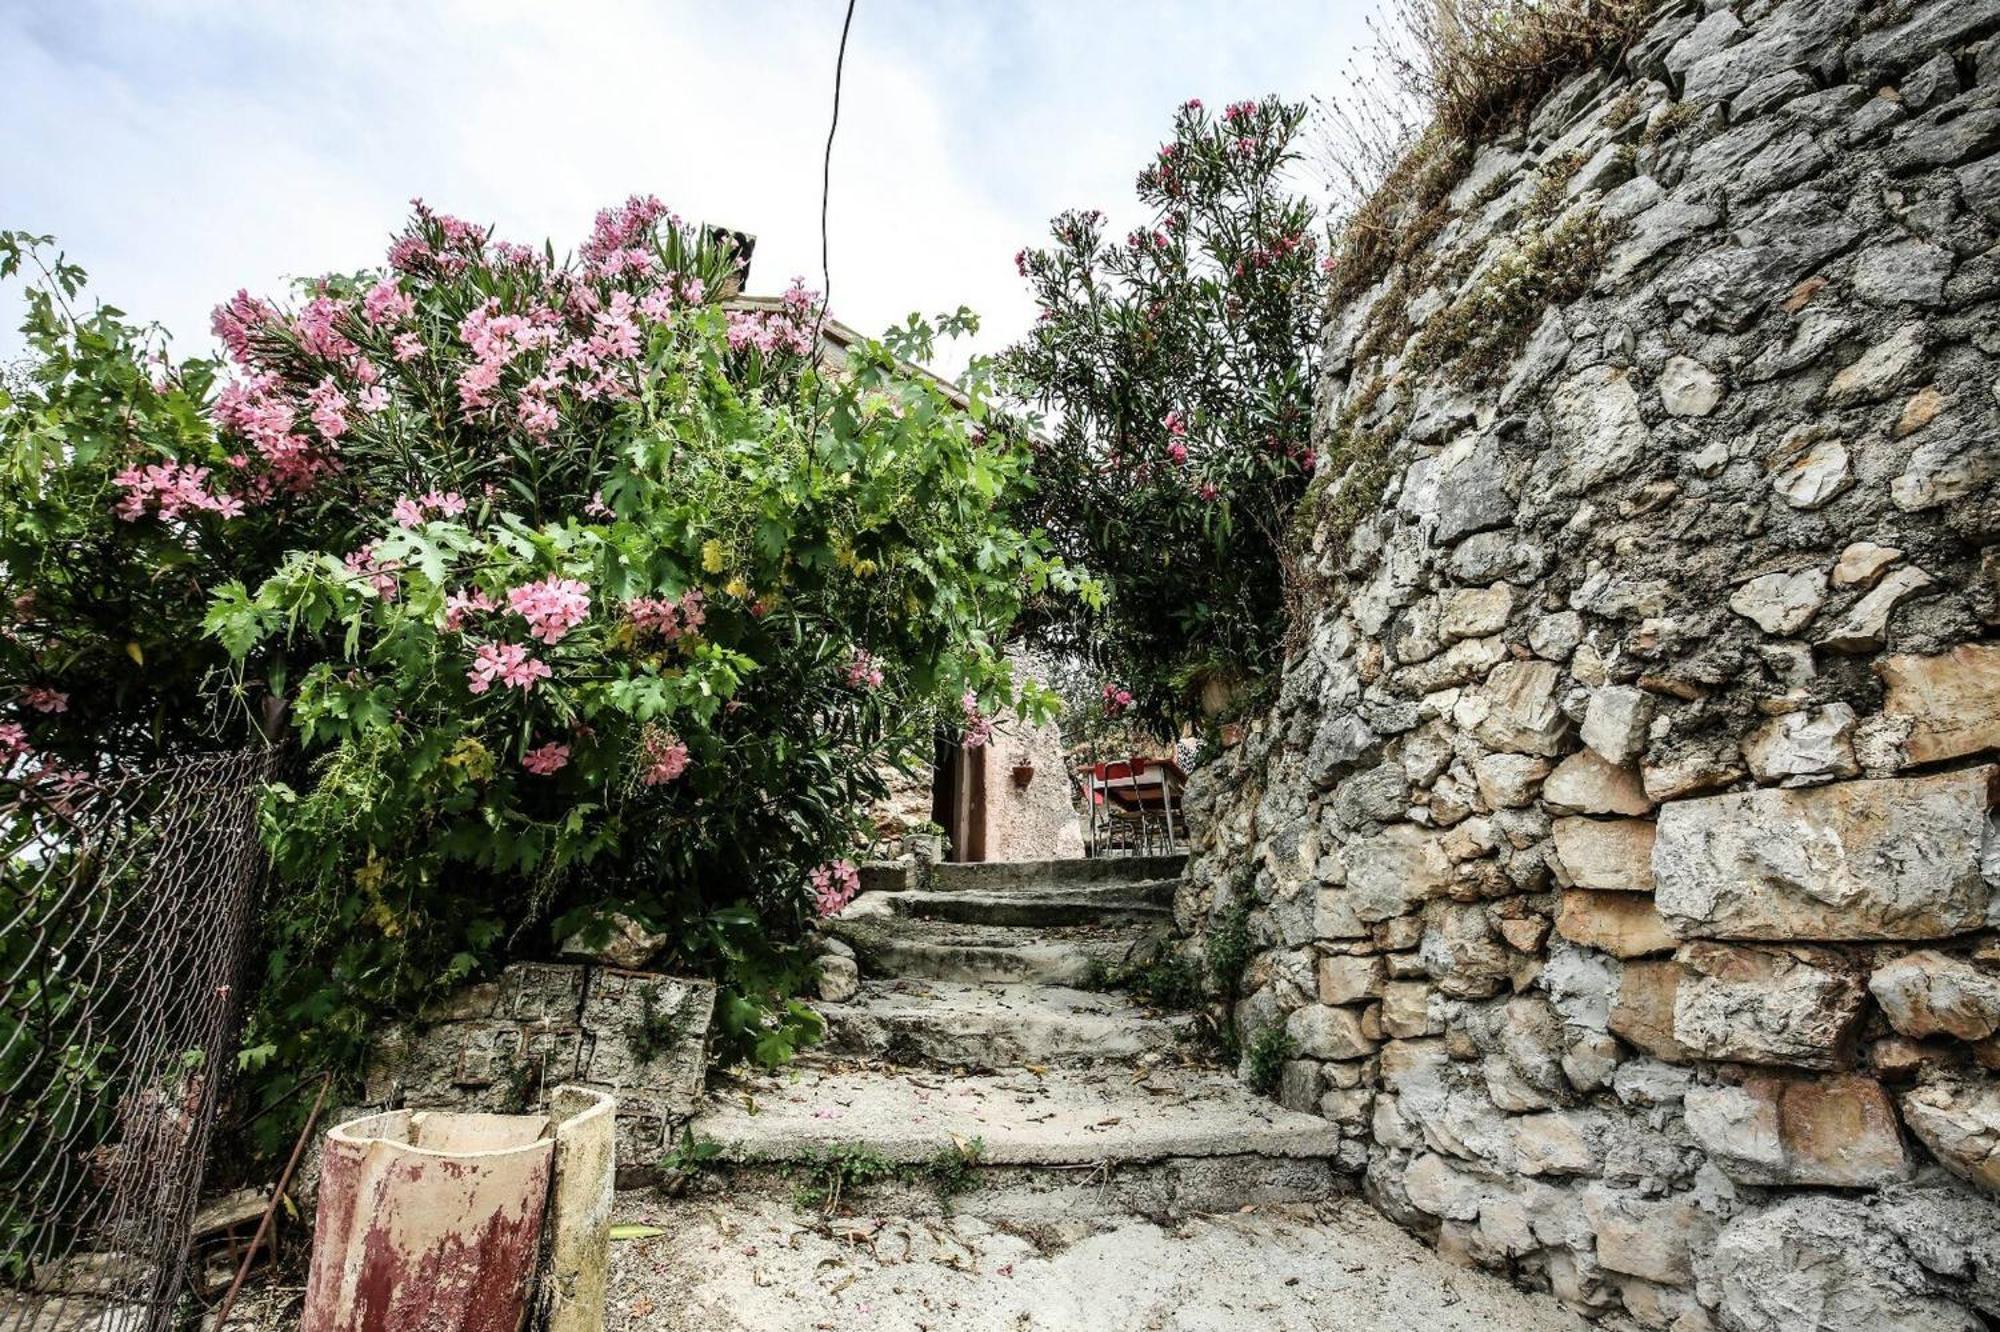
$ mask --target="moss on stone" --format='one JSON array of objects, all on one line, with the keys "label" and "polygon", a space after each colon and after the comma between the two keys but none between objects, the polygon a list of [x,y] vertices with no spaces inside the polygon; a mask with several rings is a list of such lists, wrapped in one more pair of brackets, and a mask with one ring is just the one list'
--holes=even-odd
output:
[{"label": "moss on stone", "polygon": [[1573,211],[1550,226],[1528,231],[1445,309],[1428,321],[1411,349],[1406,367],[1416,374],[1441,373],[1460,383],[1477,383],[1497,372],[1518,352],[1548,309],[1574,301],[1587,293],[1600,270],[1616,232],[1616,225],[1593,209]]}]

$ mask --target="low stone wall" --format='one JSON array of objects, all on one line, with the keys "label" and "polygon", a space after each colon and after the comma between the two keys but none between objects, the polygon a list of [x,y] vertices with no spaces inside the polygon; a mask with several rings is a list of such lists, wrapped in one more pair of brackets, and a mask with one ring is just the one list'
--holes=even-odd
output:
[{"label": "low stone wall", "polygon": [[632,1181],[657,1166],[676,1126],[692,1114],[702,1095],[715,990],[713,983],[587,964],[521,963],[508,966],[497,979],[465,987],[414,1022],[389,1026],[372,1042],[363,1095],[367,1106],[519,1113],[538,1103],[544,1091],[564,1083],[610,1093],[617,1098],[617,1150],[620,1178]]},{"label": "low stone wall", "polygon": [[1647,1327],[1972,1329],[2000,1316],[2000,851],[1994,824],[2000,704],[2000,2],[1792,0],[1669,7],[1614,71],[1587,72],[1547,97],[1524,134],[1480,148],[1435,217],[1394,219],[1436,234],[1330,322],[1318,432],[1324,470],[1345,478],[1314,499],[1303,576],[1318,588],[1275,710],[1195,780],[1196,852],[1176,912],[1192,937],[1247,906],[1256,947],[1232,1019],[1245,1048],[1289,1035],[1281,1098],[1338,1122],[1371,1200],[1446,1252]]}]

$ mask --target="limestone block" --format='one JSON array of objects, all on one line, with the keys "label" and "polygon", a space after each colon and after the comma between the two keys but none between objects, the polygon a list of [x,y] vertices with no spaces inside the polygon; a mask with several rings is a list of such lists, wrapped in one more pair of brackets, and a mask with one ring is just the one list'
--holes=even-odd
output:
[{"label": "limestone block", "polygon": [[1280,1105],[1289,1110],[1310,1111],[1316,1108],[1321,1089],[1320,1064],[1313,1059],[1288,1060],[1281,1066],[1277,1095]]},{"label": "limestone block", "polygon": [[1938,656],[1896,655],[1878,662],[1875,669],[1885,683],[1884,715],[1908,719],[1911,728],[1904,746],[1909,762],[1928,763],[2000,748],[2000,644],[1966,644]]},{"label": "limestone block", "polygon": [[1684,970],[1677,960],[1627,962],[1622,968],[1606,1022],[1608,1030],[1644,1052],[1666,1061],[1681,1062],[1690,1057],[1690,1051],[1675,1038],[1675,1018],[1678,993],[1683,983]]},{"label": "limestone block", "polygon": [[1579,734],[1585,745],[1611,764],[1622,765],[1637,759],[1643,751],[1654,712],[1654,704],[1650,695],[1632,686],[1606,686],[1592,691]]},{"label": "limestone block", "polygon": [[1395,824],[1345,848],[1346,878],[1343,894],[1357,920],[1372,923],[1403,915],[1447,890],[1451,877],[1451,862],[1436,833],[1412,824]]},{"label": "limestone block", "polygon": [[1434,1216],[1469,1222],[1477,1219],[1482,1199],[1488,1189],[1483,1181],[1456,1168],[1436,1153],[1427,1153],[1417,1159],[1403,1175],[1403,1184],[1410,1202],[1419,1209]]},{"label": "limestone block", "polygon": [[1886,569],[1903,555],[1900,549],[1863,541],[1852,543],[1844,549],[1832,572],[1831,581],[1835,587],[1863,586],[1872,587]]},{"label": "limestone block", "polygon": [[1533,1176],[1589,1176],[1597,1174],[1598,1153],[1594,1140],[1598,1120],[1595,1112],[1578,1110],[1553,1110],[1541,1113],[1522,1115],[1512,1121],[1517,1169],[1523,1174]]},{"label": "limestone block", "polygon": [[1286,1020],[1286,1030],[1300,1054],[1315,1059],[1341,1060],[1363,1058],[1375,1052],[1378,1044],[1365,1034],[1360,1013],[1353,1009],[1319,1004],[1309,1004],[1296,1010]]},{"label": "limestone block", "polygon": [[859,993],[860,983],[858,964],[853,956],[821,955],[819,962],[818,994],[822,1001],[833,1003],[844,1003],[854,998]]},{"label": "limestone block", "polygon": [[1925,327],[1920,321],[1901,325],[1886,338],[1870,347],[1853,363],[1843,369],[1834,377],[1826,392],[1827,402],[1835,407],[1880,400],[1911,384],[1924,357],[1925,347]]},{"label": "limestone block", "polygon": [[1596,1250],[1598,1265],[1607,1270],[1636,1276],[1664,1285],[1686,1285],[1693,1279],[1690,1242],[1700,1216],[1694,1201],[1683,1197],[1660,1202],[1621,1198],[1605,1205],[1596,1221]]},{"label": "limestone block", "polygon": [[1380,1020],[1385,1035],[1398,1039],[1435,1035],[1442,1031],[1443,1023],[1431,1016],[1430,1007],[1431,985],[1422,981],[1391,981],[1383,986]]},{"label": "limestone block", "polygon": [[1653,857],[1657,905],[1671,928],[1683,938],[1804,940],[1940,938],[1981,927],[1991,893],[1981,878],[1980,858],[1991,788],[2000,769],[1989,766],[1920,777],[1854,781],[1802,790],[1769,789],[1679,801],[1661,809]]},{"label": "limestone block", "polygon": [[1877,1221],[1870,1205],[1830,1194],[1790,1197],[1767,1209],[1746,1211],[1730,1220],[1700,1261],[1703,1289],[1713,1300],[1722,1326],[1736,1332],[1796,1332],[1807,1327],[1836,1332],[1893,1329],[1897,1332],[1978,1332],[1979,1319],[1955,1301],[1939,1295],[1936,1281]]},{"label": "limestone block", "polygon": [[1482,754],[1471,765],[1480,798],[1492,809],[1520,808],[1533,802],[1551,769],[1550,760],[1535,755],[1504,753]]},{"label": "limestone block", "polygon": [[1582,946],[1596,948],[1625,960],[1674,951],[1677,941],[1656,910],[1650,897],[1642,894],[1571,889],[1563,893],[1554,928],[1563,937]]},{"label": "limestone block", "polygon": [[1795,779],[1854,777],[1860,773],[1852,743],[1857,719],[1851,706],[1843,702],[1820,708],[1781,714],[1758,727],[1744,742],[1744,756],[1753,775],[1761,782],[1779,782]]},{"label": "limestone block", "polygon": [[1506,627],[1514,602],[1514,589],[1502,581],[1488,587],[1455,589],[1442,596],[1438,624],[1438,633],[1445,642],[1497,634]]},{"label": "limestone block", "polygon": [[1676,355],[1668,359],[1658,381],[1658,388],[1664,409],[1671,417],[1705,417],[1714,411],[1722,396],[1721,382],[1712,370],[1691,358]]},{"label": "limestone block", "polygon": [[1889,623],[1897,606],[1908,597],[1932,585],[1935,580],[1921,569],[1907,566],[1892,572],[1850,609],[1844,617],[1818,639],[1821,645],[1833,651],[1852,654],[1876,650],[1886,642]]},{"label": "limestone block", "polygon": [[670,936],[665,933],[652,931],[625,913],[612,912],[578,930],[562,942],[560,952],[563,957],[597,962],[609,966],[627,969],[640,969],[669,942]]},{"label": "limestone block", "polygon": [[1699,1057],[1740,1062],[1785,1064],[1811,1068],[1843,1068],[1852,1058],[1852,1038],[1865,1002],[1865,985],[1855,961],[1834,950],[1808,947],[1750,947],[1700,941],[1683,946],[1676,959],[1686,971],[1675,998],[1674,1038]]},{"label": "limestone block", "polygon": [[1819,439],[1778,468],[1773,477],[1773,487],[1791,508],[1809,511],[1819,509],[1854,485],[1848,449],[1839,439]]},{"label": "limestone block", "polygon": [[1919,1039],[1941,1035],[1979,1042],[2000,1033],[2000,975],[1978,968],[1969,961],[1924,949],[1878,967],[1869,978],[1869,989],[1893,1027],[1902,1034]]},{"label": "limestone block", "polygon": [[1542,802],[1555,812],[1566,814],[1638,815],[1650,812],[1653,802],[1647,797],[1638,769],[1609,763],[1592,749],[1582,749],[1564,759],[1544,781],[1541,791]]},{"label": "limestone block", "polygon": [[1875,1187],[1908,1178],[1912,1170],[1893,1105],[1877,1080],[1859,1075],[1838,1074],[1816,1079],[1776,1076],[1751,1077],[1739,1085],[1692,1087],[1683,1096],[1687,1128],[1715,1164],[1739,1184],[1841,1187]]},{"label": "limestone block", "polygon": [[1638,397],[1626,369],[1602,364],[1586,370],[1559,385],[1549,399],[1552,445],[1559,468],[1553,489],[1559,495],[1576,495],[1630,470],[1650,450],[1652,436],[1642,417]]},{"label": "limestone block", "polygon": [[1331,1088],[1320,1099],[1317,1106],[1318,1114],[1347,1130],[1357,1133],[1364,1131],[1372,1123],[1375,1094],[1371,1088]]},{"label": "limestone block", "polygon": [[1573,817],[1556,819],[1552,825],[1558,879],[1569,885],[1585,889],[1651,892],[1654,886],[1653,855],[1657,826],[1651,821],[1635,819],[1595,819]]},{"label": "limestone block", "polygon": [[1463,693],[1454,710],[1454,720],[1491,748],[1508,752],[1552,756],[1561,752],[1570,724],[1557,703],[1562,671],[1554,663],[1541,660],[1509,660],[1495,667],[1484,683]]},{"label": "limestone block", "polygon": [[1729,608],[1770,634],[1789,635],[1804,627],[1816,614],[1825,600],[1828,578],[1825,572],[1816,568],[1793,572],[1772,572],[1749,579],[1730,597]]},{"label": "limestone block", "polygon": [[1939,1161],[1954,1172],[1989,1189],[2000,1191],[2000,1083],[1941,1080],[1906,1093],[1902,1098],[1903,1114],[1911,1129]]},{"label": "limestone block", "polygon": [[1321,1003],[1335,1005],[1358,1003],[1381,996],[1385,981],[1385,963],[1379,955],[1332,955],[1320,957],[1317,968],[1318,995]]},{"label": "limestone block", "polygon": [[1487,911],[1479,905],[1455,903],[1432,909],[1419,950],[1427,972],[1445,993],[1457,997],[1485,997],[1497,993],[1509,980],[1513,965],[1512,955],[1493,928]]}]

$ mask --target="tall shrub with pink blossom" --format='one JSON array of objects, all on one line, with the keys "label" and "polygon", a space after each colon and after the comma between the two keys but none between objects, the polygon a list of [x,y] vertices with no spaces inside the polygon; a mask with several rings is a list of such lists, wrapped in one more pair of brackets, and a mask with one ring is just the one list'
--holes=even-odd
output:
[{"label": "tall shrub with pink blossom", "polygon": [[1096,209],[1056,217],[1049,246],[1019,252],[1015,263],[1039,305],[1039,322],[1005,357],[1012,391],[1031,408],[1055,411],[1034,465],[1040,484],[1025,493],[1022,522],[1047,529],[1063,553],[1105,577],[1109,596],[1102,610],[1069,600],[1036,608],[1035,625],[1058,653],[1078,653],[1129,686],[1138,715],[1159,726],[1190,716],[1205,685],[1240,686],[1275,673],[1287,626],[1280,556],[1291,510],[1307,489],[1314,459],[1309,432],[1324,292],[1323,241],[1311,204],[1286,184],[1305,107],[1269,98],[1232,103],[1217,113],[1191,100],[1176,114],[1172,136],[1136,179],[1142,219],[1119,241]]},{"label": "tall shrub with pink blossom", "polygon": [[[808,1016],[782,999],[808,964],[779,946],[824,900],[808,877],[843,854],[886,768],[927,755],[936,717],[960,717],[966,699],[1044,711],[1047,697],[1011,679],[998,647],[1025,598],[1088,589],[1005,517],[1028,468],[1024,448],[986,429],[985,367],[966,377],[969,408],[871,342],[829,374],[810,355],[817,302],[798,285],[775,310],[728,309],[716,301],[736,261],[647,198],[605,211],[573,257],[498,241],[485,229],[419,206],[380,270],[311,280],[289,300],[238,292],[214,316],[228,365],[142,363],[148,339],[107,312],[70,312],[82,276],[32,287],[38,358],[33,392],[0,400],[0,434],[12,471],[0,493],[0,563],[17,618],[0,650],[17,686],[0,685],[11,777],[31,783],[46,764],[111,762],[268,731],[295,736],[308,765],[266,802],[267,841],[285,885],[270,917],[257,1049],[288,1070],[350,1059],[372,1012],[402,1006],[619,909],[673,932],[671,965],[724,967],[724,1044],[777,1059],[808,1034]],[[36,705],[98,669],[130,697],[78,707]],[[127,395],[123,415],[102,410],[75,368],[87,363]],[[101,584],[117,603],[93,614],[88,589]],[[57,527],[71,559],[36,544]],[[66,412],[72,436],[58,441],[46,422]],[[161,716],[150,737],[132,702]]]}]

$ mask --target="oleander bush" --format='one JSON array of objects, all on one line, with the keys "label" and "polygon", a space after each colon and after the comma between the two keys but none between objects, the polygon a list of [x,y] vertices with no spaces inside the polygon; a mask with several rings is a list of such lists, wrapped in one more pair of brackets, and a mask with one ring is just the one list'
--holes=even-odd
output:
[{"label": "oleander bush", "polygon": [[[711,970],[727,981],[718,1014],[724,1055],[780,1061],[815,1034],[816,1018],[790,999],[810,965],[787,941],[853,891],[844,855],[885,771],[927,758],[940,717],[973,731],[1002,705],[1045,716],[1048,694],[1008,671],[1002,643],[1024,601],[1093,593],[1013,519],[1031,462],[1023,440],[989,420],[987,367],[975,361],[959,399],[878,342],[859,345],[836,373],[813,356],[821,309],[798,285],[773,309],[719,302],[736,258],[644,198],[605,212],[575,256],[521,247],[420,205],[379,270],[311,280],[286,301],[237,294],[214,317],[228,364],[168,360],[159,337],[103,307],[79,313],[83,276],[38,238],[8,237],[0,262],[48,264],[29,294],[29,358],[0,397],[0,569],[15,621],[0,645],[9,776],[54,792],[65,772],[272,734],[297,746],[294,778],[272,787],[261,815],[278,882],[265,915],[260,992],[247,1053],[273,1096],[308,1068],[352,1068],[371,1023],[618,910],[669,935],[661,966]],[[900,333],[895,351],[918,350],[940,331],[920,321]]]},{"label": "oleander bush", "polygon": [[1023,523],[1048,530],[1061,552],[1105,579],[1108,597],[1101,609],[1068,599],[1030,607],[1030,624],[1050,650],[1085,658],[1132,696],[1132,717],[1170,735],[1201,706],[1255,697],[1257,681],[1274,676],[1284,641],[1283,565],[1277,556],[1290,510],[1304,492],[1314,464],[1310,425],[1324,287],[1322,242],[1311,203],[1288,184],[1305,107],[1268,98],[1231,104],[1217,116],[1191,100],[1176,115],[1173,137],[1137,179],[1138,198],[1149,217],[1121,242],[1107,238],[1105,216],[1095,211],[1065,213],[1054,221],[1051,244],[1016,257],[1041,309],[1037,326],[1003,358],[1011,389],[1030,413],[1046,413],[1034,451],[1035,488],[1021,492]]}]

